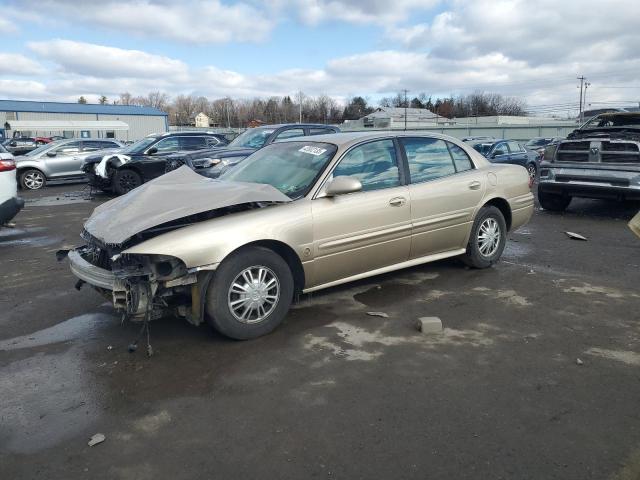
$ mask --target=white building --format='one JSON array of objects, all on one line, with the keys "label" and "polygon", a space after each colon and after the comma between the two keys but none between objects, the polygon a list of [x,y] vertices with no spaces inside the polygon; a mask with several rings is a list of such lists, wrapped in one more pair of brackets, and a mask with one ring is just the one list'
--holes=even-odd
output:
[{"label": "white building", "polygon": [[210,119],[205,113],[201,112],[200,113],[196,115],[194,120],[195,124],[195,127],[200,128],[206,128],[210,127]]},{"label": "white building", "polygon": [[20,131],[21,135],[31,137],[56,135],[79,138],[115,138],[119,140],[138,140],[152,133],[160,133],[168,131],[167,113],[151,107],[127,105],[95,104],[0,100],[0,138],[13,136],[14,132]]},{"label": "white building", "polygon": [[357,120],[345,122],[347,128],[359,129],[363,128],[382,129],[398,129],[402,130],[406,128],[407,130],[449,125],[455,123],[445,117],[436,114],[427,109],[394,107],[380,107],[370,114]]}]

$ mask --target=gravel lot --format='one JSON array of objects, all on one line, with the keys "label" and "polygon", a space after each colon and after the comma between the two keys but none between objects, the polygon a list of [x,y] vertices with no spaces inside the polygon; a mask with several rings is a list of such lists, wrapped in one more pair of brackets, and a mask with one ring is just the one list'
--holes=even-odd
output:
[{"label": "gravel lot", "polygon": [[[77,184],[23,193],[29,203],[16,219],[17,228],[0,230],[0,478],[183,479],[199,478],[486,479],[640,479],[640,242],[625,225],[640,205],[579,200],[563,215],[537,211],[529,225],[511,235],[502,263],[486,271],[469,270],[453,259],[382,276],[305,297],[273,334],[250,342],[231,341],[176,319],[161,319],[150,326],[155,356],[126,352],[139,327],[121,323],[104,299],[89,289],[77,292],[67,264],[55,261],[55,250],[78,243],[82,222],[105,197],[85,201]],[[425,336],[415,330],[414,323],[421,316],[440,316],[446,329],[442,335]],[[90,437],[100,431],[107,441],[94,447],[86,446]],[[568,239],[565,230],[588,236],[587,243]],[[371,310],[386,312],[390,318],[368,316]]]}]

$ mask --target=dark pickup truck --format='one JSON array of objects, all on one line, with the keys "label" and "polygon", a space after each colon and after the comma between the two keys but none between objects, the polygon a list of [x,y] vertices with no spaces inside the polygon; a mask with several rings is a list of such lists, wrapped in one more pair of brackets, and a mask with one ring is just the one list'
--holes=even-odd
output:
[{"label": "dark pickup truck", "polygon": [[538,200],[544,209],[555,211],[563,211],[568,207],[573,197],[577,197],[622,200],[640,200],[640,113],[617,112],[602,114],[594,117],[566,137],[568,138],[546,148],[540,166],[540,174],[538,188]]}]

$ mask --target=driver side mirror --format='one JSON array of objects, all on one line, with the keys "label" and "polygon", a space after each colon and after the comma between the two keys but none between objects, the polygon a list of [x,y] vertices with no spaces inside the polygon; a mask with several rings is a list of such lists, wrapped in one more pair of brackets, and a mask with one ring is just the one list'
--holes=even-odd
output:
[{"label": "driver side mirror", "polygon": [[148,155],[153,155],[158,152],[158,149],[155,147],[151,147],[147,152]]},{"label": "driver side mirror", "polygon": [[57,156],[57,152],[55,151],[50,151],[45,154],[49,157],[53,157]]},{"label": "driver side mirror", "polygon": [[325,188],[325,196],[330,197],[358,192],[362,190],[362,184],[357,178],[348,176],[338,176],[329,182]]},{"label": "driver side mirror", "polygon": [[491,154],[491,158],[494,158],[500,155],[504,155],[506,151],[499,149],[497,150],[496,150]]}]

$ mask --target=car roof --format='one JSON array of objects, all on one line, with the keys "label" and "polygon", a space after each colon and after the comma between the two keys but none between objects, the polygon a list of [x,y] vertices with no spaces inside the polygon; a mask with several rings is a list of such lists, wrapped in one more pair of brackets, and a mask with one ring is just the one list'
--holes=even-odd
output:
[{"label": "car roof", "polygon": [[[281,140],[277,143],[294,142],[320,142],[333,144],[339,147],[345,147],[359,142],[364,140],[371,139],[394,137],[428,137],[441,139],[450,141],[453,137],[433,132],[423,131],[399,130],[401,131],[388,130],[390,131],[375,131],[371,132],[363,131],[352,131],[318,135],[299,137],[293,137]],[[458,139],[453,139],[459,142],[462,141]]]}]

